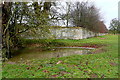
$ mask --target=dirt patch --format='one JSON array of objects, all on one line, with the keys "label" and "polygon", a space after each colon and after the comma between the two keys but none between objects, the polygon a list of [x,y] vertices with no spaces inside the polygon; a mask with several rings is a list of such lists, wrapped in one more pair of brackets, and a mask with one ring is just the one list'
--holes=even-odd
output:
[{"label": "dirt patch", "polygon": [[58,75],[53,75],[50,77],[54,78],[58,77]]},{"label": "dirt patch", "polygon": [[27,44],[26,47],[37,47],[44,46],[42,44]]},{"label": "dirt patch", "polygon": [[92,52],[93,54],[105,52],[106,50],[106,48],[105,50],[103,46],[102,48],[99,48]]},{"label": "dirt patch", "polygon": [[102,39],[103,40],[108,38],[99,38],[97,39]]},{"label": "dirt patch", "polygon": [[[101,48],[106,46],[108,45],[98,44],[80,44],[80,46],[77,45],[73,46],[64,46],[65,47],[78,47],[91,48]],[[62,47],[63,47],[63,46],[62,46]]]},{"label": "dirt patch", "polygon": [[99,44],[81,44],[83,45],[79,47],[88,47],[95,48],[99,48],[107,45]]},{"label": "dirt patch", "polygon": [[8,61],[10,62],[6,62],[9,64],[17,64],[14,62]]},{"label": "dirt patch", "polygon": [[49,73],[49,71],[48,70],[44,70],[41,72]]},{"label": "dirt patch", "polygon": [[110,62],[108,63],[112,66],[114,66],[118,65],[118,64],[114,62]]},{"label": "dirt patch", "polygon": [[96,74],[91,74],[90,77],[93,78],[98,78],[98,75]]}]

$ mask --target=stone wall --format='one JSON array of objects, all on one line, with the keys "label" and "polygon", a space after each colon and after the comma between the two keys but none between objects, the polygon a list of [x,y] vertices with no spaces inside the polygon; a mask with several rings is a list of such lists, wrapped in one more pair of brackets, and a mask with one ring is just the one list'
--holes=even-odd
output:
[{"label": "stone wall", "polygon": [[[39,35],[36,37],[37,36],[32,37],[34,36],[28,38],[30,39],[36,39],[34,38],[41,39],[84,39],[92,37],[97,36],[105,35],[107,33],[95,33],[86,29],[79,27],[64,27],[60,28],[51,28],[49,29],[50,31],[51,32],[45,35],[43,36],[45,37],[43,37]],[[39,29],[38,34],[40,31]],[[25,37],[27,38],[29,37]]]},{"label": "stone wall", "polygon": [[97,36],[101,36],[107,34],[105,33],[95,33],[86,29],[79,27],[73,27],[69,28],[71,27],[67,28],[63,27],[65,28],[56,28],[50,29],[51,35],[53,35],[55,39],[83,39],[92,37]]}]

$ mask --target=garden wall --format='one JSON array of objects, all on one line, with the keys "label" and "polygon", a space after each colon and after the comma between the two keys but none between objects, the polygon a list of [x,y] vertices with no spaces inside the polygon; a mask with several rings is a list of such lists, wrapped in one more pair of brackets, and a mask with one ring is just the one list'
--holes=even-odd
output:
[{"label": "garden wall", "polygon": [[51,34],[53,35],[55,39],[83,39],[91,37],[98,36],[105,35],[105,33],[95,33],[86,29],[79,27],[73,27],[69,28],[71,27],[67,28],[66,27],[62,28],[54,28],[50,30]]},{"label": "garden wall", "polygon": [[[50,33],[46,34],[43,36],[42,37],[40,33],[36,38],[36,36],[28,37],[25,38],[34,39],[83,39],[92,37],[97,36],[101,36],[107,34],[105,33],[95,33],[86,29],[79,27],[63,27],[61,28],[52,28],[48,29],[50,30]],[[41,30],[38,31],[38,32],[39,33]]]}]

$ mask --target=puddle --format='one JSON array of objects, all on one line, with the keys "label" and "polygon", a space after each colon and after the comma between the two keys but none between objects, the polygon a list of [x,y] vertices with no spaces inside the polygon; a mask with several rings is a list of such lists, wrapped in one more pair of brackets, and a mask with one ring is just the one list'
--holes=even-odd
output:
[{"label": "puddle", "polygon": [[36,59],[47,59],[55,57],[63,57],[64,56],[77,55],[75,54],[80,55],[87,54],[91,54],[91,49],[95,49],[94,48],[90,48],[80,47],[58,47],[54,48],[50,48],[50,49],[46,51],[47,50],[43,51],[42,52],[41,48],[27,49],[20,50],[15,53],[17,55],[15,55],[10,59],[8,61],[16,62],[14,61],[18,62],[16,61],[22,61]]}]

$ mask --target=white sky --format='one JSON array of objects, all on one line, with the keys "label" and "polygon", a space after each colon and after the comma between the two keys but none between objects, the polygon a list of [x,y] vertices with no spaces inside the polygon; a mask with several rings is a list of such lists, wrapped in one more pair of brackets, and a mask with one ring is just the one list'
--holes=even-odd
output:
[{"label": "white sky", "polygon": [[94,2],[94,3],[97,7],[98,8],[100,9],[100,12],[104,22],[105,22],[105,24],[107,27],[108,29],[110,25],[110,21],[114,18],[118,18],[118,3],[120,0],[62,0],[65,1],[71,1],[69,2],[78,1],[85,1]]},{"label": "white sky", "polygon": [[[100,8],[101,14],[104,21],[108,29],[109,27],[110,21],[114,18],[118,18],[118,3],[120,0],[45,0],[48,1],[68,1],[66,2],[71,1],[71,2],[76,1],[90,1],[94,2],[97,7]],[[25,1],[27,0],[22,0]],[[0,0],[0,1],[1,1],[2,0]],[[6,0],[6,1],[7,1],[8,0]],[[14,0],[14,1],[15,1],[16,0]],[[33,0],[33,1],[34,1],[35,0]],[[38,0],[38,1],[39,1],[40,0]]]},{"label": "white sky", "polygon": [[100,8],[102,15],[104,19],[105,23],[108,29],[111,19],[112,20],[114,18],[118,18],[118,3],[120,0],[92,0],[90,1],[94,1],[97,7]]}]

